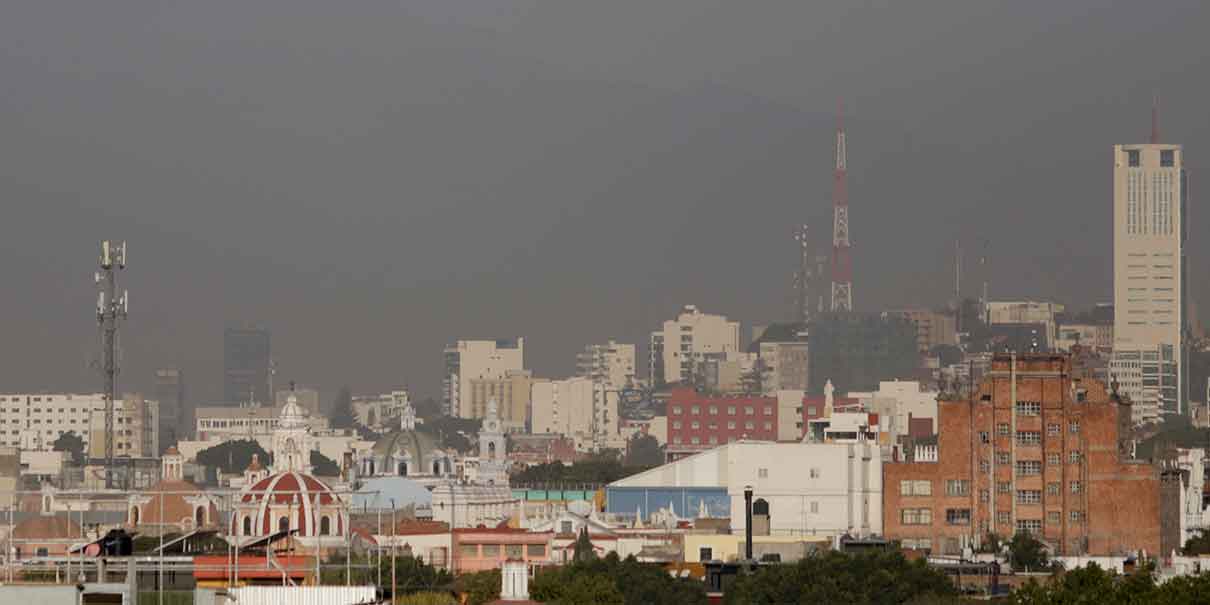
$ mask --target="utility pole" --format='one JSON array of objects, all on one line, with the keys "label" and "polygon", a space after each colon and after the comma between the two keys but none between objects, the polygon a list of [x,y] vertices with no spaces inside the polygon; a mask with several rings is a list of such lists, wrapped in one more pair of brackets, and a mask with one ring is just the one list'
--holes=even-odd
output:
[{"label": "utility pole", "polygon": [[119,370],[117,358],[117,335],[119,322],[128,318],[128,292],[123,291],[119,298],[118,294],[116,272],[125,268],[126,260],[126,243],[117,244],[106,240],[101,242],[100,271],[93,276],[100,289],[96,312],[102,335],[102,355],[101,370],[105,383],[104,395],[105,399],[104,436],[105,484],[107,489],[113,489],[114,421],[114,405],[116,398],[116,376]]}]

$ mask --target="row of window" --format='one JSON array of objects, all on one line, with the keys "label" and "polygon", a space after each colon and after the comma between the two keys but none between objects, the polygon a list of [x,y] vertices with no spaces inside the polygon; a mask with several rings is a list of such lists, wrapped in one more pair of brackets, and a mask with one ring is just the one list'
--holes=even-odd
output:
[{"label": "row of window", "polygon": [[[689,414],[694,415],[701,415],[701,406],[697,405],[689,406]],[[745,415],[756,415],[756,410],[755,406],[743,406]],[[673,415],[682,415],[684,410],[682,405],[671,406]],[[773,406],[763,406],[763,415],[770,416],[774,414],[774,410]],[[719,415],[719,406],[708,406],[708,411],[709,415]],[[737,415],[737,406],[727,406],[726,411],[727,415]]]},{"label": "row of window", "polygon": [[[744,430],[755,430],[755,423],[752,421],[746,421],[744,424]],[[736,421],[727,421],[726,429],[734,430],[738,427]],[[689,424],[691,429],[700,429],[702,425],[697,421],[693,421]],[[767,421],[763,423],[764,430],[773,430],[773,423]],[[682,421],[673,421],[672,426],[673,429],[682,429]],[[706,426],[710,430],[717,430],[720,426],[716,423],[711,422]]]},{"label": "row of window", "polygon": [[465,557],[482,558],[498,558],[502,551],[507,559],[519,559],[523,557],[523,553],[527,553],[529,557],[536,557],[540,558],[546,556],[546,544],[530,544],[526,545],[514,544],[460,544],[459,549],[461,555]]},{"label": "row of window", "polygon": [[[931,508],[905,508],[900,510],[900,521],[902,525],[931,525],[933,518]],[[950,525],[971,525],[971,509],[945,509],[945,524]],[[1018,532],[1040,534],[1043,527],[1043,519],[1026,518],[1017,520],[1015,525]],[[1085,518],[1083,511],[1074,510],[1068,512],[1068,520],[1070,524],[1079,524],[1084,522]],[[998,511],[996,515],[997,519],[997,525],[1009,525],[1012,521],[1012,515],[1010,511]],[[1056,526],[1062,521],[1062,515],[1060,511],[1048,511],[1046,515],[1046,522]],[[981,526],[985,526],[986,522],[981,522]]]}]

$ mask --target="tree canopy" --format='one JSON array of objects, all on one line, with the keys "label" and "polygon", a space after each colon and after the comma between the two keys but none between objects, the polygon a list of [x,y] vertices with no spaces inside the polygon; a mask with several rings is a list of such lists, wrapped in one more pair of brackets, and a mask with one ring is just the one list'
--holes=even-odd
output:
[{"label": "tree canopy", "polygon": [[704,586],[700,581],[670,577],[659,565],[640,563],[632,556],[621,560],[615,552],[603,558],[591,558],[564,566],[539,570],[530,584],[531,599],[541,602],[572,605],[589,604],[643,605],[669,603],[688,605],[703,605],[707,602]]},{"label": "tree canopy", "polygon": [[85,456],[85,450],[82,438],[73,431],[68,431],[59,436],[52,444],[53,451],[69,452],[73,463],[78,465],[83,464]]},{"label": "tree canopy", "polygon": [[473,452],[475,446],[472,437],[476,436],[481,427],[481,420],[475,419],[466,419],[448,416],[441,416],[417,425],[417,430],[427,433],[437,438],[442,447],[451,448],[463,453]]},{"label": "tree canopy", "polygon": [[1016,605],[1056,605],[1079,604],[1110,605],[1190,605],[1210,602],[1210,574],[1204,573],[1193,576],[1180,576],[1170,579],[1159,585],[1156,584],[1152,566],[1147,566],[1124,576],[1101,568],[1093,563],[1088,566],[1065,572],[1042,584],[1032,580],[1012,593],[1011,602]]},{"label": "tree canopy", "polygon": [[848,603],[901,604],[910,600],[953,595],[956,590],[945,574],[927,565],[923,560],[909,561],[898,551],[871,551],[853,554],[830,551],[819,555],[806,557],[793,564],[759,566],[754,573],[740,575],[726,592],[725,604],[752,605],[792,603]]},{"label": "tree canopy", "polygon": [[1198,535],[1192,537],[1187,540],[1183,547],[1183,554],[1186,556],[1191,556],[1210,555],[1210,531],[1204,529],[1198,530]]},{"label": "tree canopy", "polygon": [[535,465],[515,474],[511,479],[514,484],[606,484],[648,469],[648,466],[625,466],[615,454],[605,453],[588,457],[578,461],[571,465],[567,465],[557,462]]},{"label": "tree canopy", "polygon": [[272,461],[271,455],[263,449],[256,440],[234,440],[225,442],[198,452],[196,459],[198,464],[219,468],[224,473],[231,474],[243,472],[250,464],[253,454],[257,455],[262,465],[268,466]]},{"label": "tree canopy", "polygon": [[[417,558],[410,556],[396,555],[395,560],[395,579],[399,595],[434,591],[451,585],[453,578],[448,571],[434,567]],[[375,584],[381,578],[385,588],[389,589],[391,585],[391,556],[385,552],[379,561],[374,560],[378,557],[369,557],[354,553],[348,565],[352,584]],[[336,551],[332,556],[324,561],[321,576],[324,585],[344,585],[346,581],[346,564],[344,552]]]},{"label": "tree canopy", "polygon": [[1020,532],[1013,536],[1012,540],[1008,543],[1009,555],[1009,562],[1014,571],[1041,570],[1049,566],[1048,556],[1045,550],[1045,545],[1028,533]]},{"label": "tree canopy", "polygon": [[329,477],[336,477],[341,475],[341,469],[339,464],[327,457],[317,450],[310,451],[310,463],[313,473],[320,476]]},{"label": "tree canopy", "polygon": [[664,449],[655,437],[650,435],[637,435],[628,442],[624,463],[626,467],[637,468],[648,468],[660,465],[664,462]]},{"label": "tree canopy", "polygon": [[500,568],[472,573],[459,575],[455,584],[457,591],[466,597],[466,605],[482,605],[499,598],[502,584],[502,578]]}]

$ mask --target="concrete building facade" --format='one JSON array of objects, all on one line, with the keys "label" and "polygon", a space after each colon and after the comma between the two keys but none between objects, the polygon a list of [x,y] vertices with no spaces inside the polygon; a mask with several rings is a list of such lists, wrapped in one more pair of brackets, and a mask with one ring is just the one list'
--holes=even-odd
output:
[{"label": "concrete building facade", "polygon": [[957,323],[955,314],[926,309],[914,308],[896,310],[889,313],[903,317],[911,322],[915,326],[917,347],[920,352],[927,352],[938,346],[945,345],[957,345]]},{"label": "concrete building facade", "polygon": [[912,454],[913,461],[885,465],[885,535],[908,546],[945,554],[960,554],[964,548],[979,546],[991,532],[1003,537],[1027,531],[1050,546],[1056,555],[1120,555],[1144,549],[1150,553],[1160,552],[1160,473],[1152,465],[1131,459],[1129,403],[1120,403],[1100,381],[1072,379],[1070,356],[1041,354],[1024,356],[997,355],[974,394],[938,403],[939,430],[937,446],[918,446]]},{"label": "concrete building facade", "polygon": [[529,424],[532,387],[535,381],[530,370],[508,370],[503,377],[493,378],[474,378],[469,381],[469,398],[464,396],[463,401],[468,402],[473,410],[487,409],[493,399],[497,402],[500,418],[506,431],[512,433],[525,432]]},{"label": "concrete building facade", "polygon": [[649,353],[649,375],[652,385],[658,387],[664,384],[683,383],[689,381],[706,354],[733,353],[740,352],[739,323],[727,320],[726,316],[706,314],[693,305],[686,305],[676,319],[665,321],[660,330],[652,332]]},{"label": "concrete building facade", "polygon": [[778,440],[779,403],[777,398],[760,396],[713,396],[700,393],[688,388],[674,388],[667,407],[668,429],[667,458],[671,461],[739,440]]},{"label": "concrete building facade", "polygon": [[443,408],[446,414],[463,418],[483,418],[486,414],[487,400],[472,406],[470,381],[474,379],[497,379],[505,377],[509,371],[524,371],[524,338],[518,337],[511,339],[483,340],[461,340],[446,347],[444,352],[445,366],[443,381]]},{"label": "concrete building facade", "polygon": [[633,386],[636,376],[636,348],[634,344],[618,343],[611,339],[607,343],[587,345],[583,351],[577,355],[577,376],[592,378],[595,381],[604,383],[611,389],[619,389]]},{"label": "concrete building facade", "polygon": [[573,438],[578,451],[592,451],[608,444],[616,446],[619,438],[618,393],[604,388],[604,383],[598,383],[587,377],[574,377],[562,380],[536,381],[532,387],[532,432],[558,434]]},{"label": "concrete building facade", "polygon": [[1183,165],[1183,148],[1179,145],[1148,144],[1144,145],[1115,145],[1113,149],[1114,283],[1114,353],[1110,371],[1121,371],[1138,363],[1139,379],[1120,387],[1136,404],[1140,404],[1158,414],[1181,413],[1184,409],[1181,376],[1186,312],[1184,283],[1186,274],[1184,245],[1187,233],[1184,217],[1187,203],[1187,177]]},{"label": "concrete building facade", "polygon": [[[86,454],[95,457],[104,457],[104,421],[105,397],[101,394],[44,393],[40,394],[0,394],[0,444],[19,448],[23,450],[52,451],[54,442],[66,433],[73,433],[82,439]],[[120,457],[154,457],[159,455],[159,425],[158,402],[147,400],[136,394],[129,394],[114,403],[114,455]]]}]

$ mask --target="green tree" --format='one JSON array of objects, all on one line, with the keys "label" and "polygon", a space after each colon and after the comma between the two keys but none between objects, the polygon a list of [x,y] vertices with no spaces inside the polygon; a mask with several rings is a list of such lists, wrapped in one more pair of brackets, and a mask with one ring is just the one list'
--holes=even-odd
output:
[{"label": "green tree", "polygon": [[943,597],[956,593],[952,583],[943,573],[930,567],[923,560],[907,561],[899,551],[874,551],[852,554],[831,551],[804,558],[793,564],[760,566],[753,573],[740,575],[725,594],[725,604],[844,603],[898,604],[930,596]]},{"label": "green tree", "polygon": [[587,526],[581,528],[581,530],[574,544],[574,549],[573,560],[578,563],[584,563],[596,558],[595,551],[587,530]]},{"label": "green tree", "polygon": [[499,598],[502,582],[500,569],[460,575],[456,583],[457,591],[465,596],[467,605],[482,605]]},{"label": "green tree", "polygon": [[463,453],[473,452],[476,443],[471,439],[479,432],[482,422],[477,419],[466,419],[447,416],[441,416],[417,425],[418,430],[436,437],[442,447],[451,448]]},{"label": "green tree", "polygon": [[1198,531],[1198,535],[1192,537],[1187,540],[1182,550],[1185,556],[1191,556],[1210,555],[1210,531],[1202,529]]},{"label": "green tree", "polygon": [[427,422],[442,416],[441,402],[432,397],[428,397],[419,401],[414,404],[414,410],[418,418]]},{"label": "green tree", "polygon": [[312,450],[310,453],[310,464],[315,475],[327,477],[336,477],[341,475],[341,468],[337,463],[323,455],[319,450]]},{"label": "green tree", "polygon": [[79,465],[84,463],[85,457],[85,450],[82,438],[73,431],[68,431],[59,436],[52,444],[53,451],[66,452],[70,453],[73,464]]},{"label": "green tree", "polygon": [[579,598],[584,593],[568,594],[567,589],[579,576],[596,576],[609,580],[622,596],[624,605],[643,605],[669,603],[688,605],[705,605],[707,601],[705,590],[700,581],[670,577],[660,565],[640,563],[632,555],[622,560],[613,552],[603,558],[593,558],[583,562],[574,562],[566,566],[543,569],[536,574],[529,587],[531,598],[536,601],[550,603],[577,602],[566,600],[570,598]]},{"label": "green tree", "polygon": [[[356,584],[376,584],[380,576],[388,589],[391,576],[391,556],[385,551],[380,561],[376,553],[369,556],[354,553],[346,566],[345,552],[335,552],[322,563],[321,578],[324,585],[344,585],[346,580],[346,569],[350,571],[351,583]],[[454,579],[449,572],[434,567],[415,557],[395,555],[395,578],[398,594],[402,595],[420,592],[430,592],[450,585]]]},{"label": "green tree", "polygon": [[663,464],[665,455],[664,449],[653,435],[637,435],[628,441],[626,455],[624,463],[626,467],[652,467]]},{"label": "green tree", "polygon": [[351,389],[347,386],[342,386],[338,391],[332,405],[329,415],[331,427],[343,429],[353,427],[355,423],[352,408],[352,402]]},{"label": "green tree", "polygon": [[458,605],[458,601],[455,597],[448,593],[442,592],[419,592],[408,595],[402,595],[394,600],[395,605]]},{"label": "green tree", "polygon": [[570,580],[563,589],[562,594],[554,603],[561,605],[625,605],[625,600],[614,581],[607,575],[595,573],[580,573],[572,576]]},{"label": "green tree", "polygon": [[218,468],[224,473],[230,474],[243,472],[250,465],[253,454],[257,455],[261,465],[268,466],[272,460],[271,455],[262,448],[259,443],[254,440],[235,440],[225,442],[198,452],[196,459],[199,464]]},{"label": "green tree", "polygon": [[1045,551],[1045,545],[1026,532],[1017,532],[1008,544],[1009,552],[1009,561],[1014,571],[1032,570],[1037,571],[1042,570],[1048,566],[1048,557]]}]

